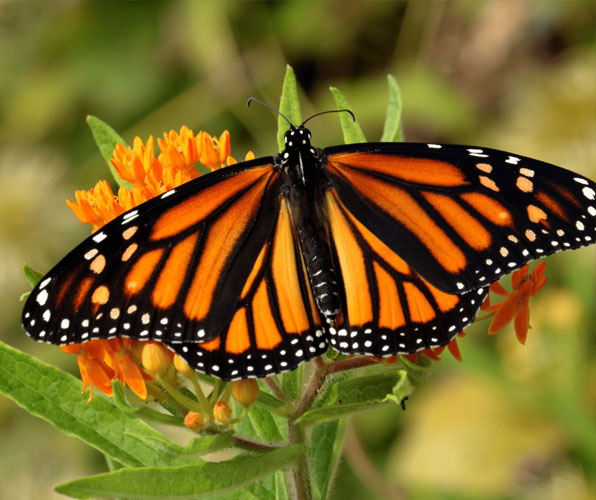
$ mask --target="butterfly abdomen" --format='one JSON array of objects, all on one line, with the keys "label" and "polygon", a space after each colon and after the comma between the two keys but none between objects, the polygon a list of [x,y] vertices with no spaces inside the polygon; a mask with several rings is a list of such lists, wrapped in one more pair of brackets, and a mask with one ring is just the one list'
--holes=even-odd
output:
[{"label": "butterfly abdomen", "polygon": [[324,241],[314,225],[306,224],[300,224],[298,227],[298,236],[309,280],[318,309],[328,322],[333,322],[339,311],[339,302],[336,278],[328,245]]}]

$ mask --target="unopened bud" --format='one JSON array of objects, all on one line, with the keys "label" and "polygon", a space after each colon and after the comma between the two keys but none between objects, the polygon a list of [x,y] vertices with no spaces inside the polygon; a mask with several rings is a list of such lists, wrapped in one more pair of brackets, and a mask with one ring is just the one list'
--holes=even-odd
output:
[{"label": "unopened bud", "polygon": [[214,405],[213,411],[215,419],[220,423],[224,423],[227,422],[231,415],[231,409],[226,402],[220,401]]},{"label": "unopened bud", "polygon": [[244,407],[250,407],[258,397],[259,389],[256,379],[243,379],[241,380],[232,381],[232,395],[237,402]]},{"label": "unopened bud", "polygon": [[200,430],[204,426],[205,422],[202,413],[194,412],[188,412],[185,417],[184,422],[185,426],[192,430],[196,432]]},{"label": "unopened bud", "polygon": [[195,374],[195,372],[184,359],[176,354],[174,357],[174,365],[177,371],[182,375],[187,378],[192,378]]},{"label": "unopened bud", "polygon": [[160,342],[147,341],[143,347],[141,360],[143,366],[148,373],[153,376],[162,376],[166,374],[171,364],[172,360],[170,351]]}]

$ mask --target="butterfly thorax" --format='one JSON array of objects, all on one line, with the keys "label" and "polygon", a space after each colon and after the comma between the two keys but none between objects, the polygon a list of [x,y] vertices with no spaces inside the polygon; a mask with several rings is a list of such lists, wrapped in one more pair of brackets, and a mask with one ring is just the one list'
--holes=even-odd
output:
[{"label": "butterfly thorax", "polygon": [[327,231],[318,211],[321,195],[321,185],[319,178],[322,174],[322,152],[310,144],[310,131],[302,126],[289,129],[284,136],[286,148],[275,160],[276,167],[286,174],[287,183],[284,195],[288,198],[291,211],[293,224],[303,257],[313,295],[318,309],[328,322],[332,322],[340,310],[335,272],[333,266],[329,244],[325,235]]}]

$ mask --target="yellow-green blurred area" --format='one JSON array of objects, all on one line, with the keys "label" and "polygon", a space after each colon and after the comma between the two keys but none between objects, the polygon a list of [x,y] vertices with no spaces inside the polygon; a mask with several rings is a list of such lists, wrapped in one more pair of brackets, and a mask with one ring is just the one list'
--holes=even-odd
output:
[{"label": "yellow-green blurred area", "polygon": [[[20,269],[24,262],[44,272],[89,232],[65,206],[64,199],[110,175],[84,122],[88,113],[107,121],[130,143],[136,134],[144,139],[184,125],[216,135],[230,129],[233,155],[241,159],[250,148],[257,156],[275,153],[276,117],[266,108],[244,105],[250,95],[276,106],[286,65],[292,64],[300,84],[303,115],[334,108],[328,87],[336,86],[348,97],[369,141],[380,138],[387,97],[386,74],[394,74],[402,88],[406,140],[470,144],[508,150],[569,168],[589,177],[596,178],[596,5],[590,1],[482,1],[408,2],[327,1],[313,2],[165,1],[140,2],[0,0],[0,339],[74,373],[76,361],[55,347],[32,343],[20,328],[20,295],[29,288]],[[408,402],[406,412],[396,407],[362,414],[355,418],[336,480],[335,499],[462,499],[581,500],[594,498],[596,447],[595,251],[592,247],[548,258],[546,288],[530,301],[532,327],[525,347],[518,344],[511,328],[489,338],[486,323],[476,324],[460,342],[464,362],[458,363],[445,354]],[[61,499],[51,487],[69,479],[106,470],[100,455],[0,397],[0,499]],[[337,118],[331,115],[309,122],[315,144],[322,147],[343,141]]]}]

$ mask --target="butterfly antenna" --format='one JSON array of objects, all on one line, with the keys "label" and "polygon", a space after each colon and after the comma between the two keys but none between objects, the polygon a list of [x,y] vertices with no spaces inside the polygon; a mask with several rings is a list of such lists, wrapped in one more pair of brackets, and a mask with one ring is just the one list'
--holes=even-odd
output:
[{"label": "butterfly antenna", "polygon": [[249,107],[251,102],[254,101],[268,108],[286,120],[291,127],[293,126],[289,119],[278,110],[267,104],[253,97],[249,97],[247,101],[247,107]]},{"label": "butterfly antenna", "polygon": [[317,113],[311,116],[302,122],[302,125],[305,125],[307,121],[308,121],[317,116],[329,113],[333,113],[346,112],[350,114],[354,122],[356,121],[355,116],[351,110],[347,109],[340,109],[338,110],[330,110]]}]

